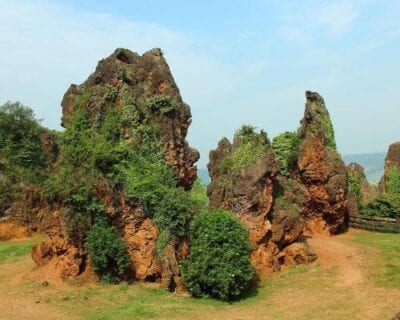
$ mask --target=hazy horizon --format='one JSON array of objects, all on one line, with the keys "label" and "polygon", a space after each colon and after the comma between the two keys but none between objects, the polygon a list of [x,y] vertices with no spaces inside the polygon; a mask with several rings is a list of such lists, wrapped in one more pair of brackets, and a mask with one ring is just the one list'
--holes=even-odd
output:
[{"label": "hazy horizon", "polygon": [[193,119],[188,138],[190,145],[198,149],[202,155],[198,165],[203,168],[208,161],[208,154],[223,136],[232,139],[235,130],[243,124],[249,123],[266,130],[270,138],[283,131],[296,129],[304,111],[304,90],[318,91],[324,98],[334,124],[339,152],[343,155],[386,152],[389,144],[400,139],[397,121],[400,115],[400,60],[400,21],[398,17],[400,2],[367,0],[363,1],[272,1],[265,0],[188,3],[181,1],[121,1],[117,2],[68,0],[55,3],[50,1],[5,0],[0,3],[1,58],[3,76],[0,81],[0,104],[10,100],[18,100],[32,107],[45,126],[60,130],[61,98],[71,83],[81,83],[93,72],[99,60],[109,55],[118,47],[124,47],[142,53],[154,47],[162,48],[185,102],[191,106]]}]

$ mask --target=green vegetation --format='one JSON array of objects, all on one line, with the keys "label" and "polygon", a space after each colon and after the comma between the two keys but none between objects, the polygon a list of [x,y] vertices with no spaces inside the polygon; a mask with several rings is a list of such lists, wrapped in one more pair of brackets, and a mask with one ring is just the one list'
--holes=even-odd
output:
[{"label": "green vegetation", "polygon": [[[371,232],[363,232],[357,234],[354,240],[355,242],[363,245],[368,248],[372,248],[378,251],[378,254],[371,258],[376,264],[365,270],[369,270],[370,278],[378,285],[387,288],[393,288],[400,289],[400,235],[398,234],[381,233]],[[378,262],[382,260],[382,264]]]},{"label": "green vegetation", "polygon": [[191,241],[191,250],[188,259],[184,262],[183,275],[184,280],[188,288],[194,296],[209,296],[223,300],[231,300],[240,296],[248,287],[253,276],[253,272],[250,260],[250,248],[248,231],[240,222],[237,218],[228,212],[221,209],[210,213],[200,214],[196,215],[192,222],[190,231]]},{"label": "green vegetation", "polygon": [[392,218],[400,218],[400,195],[397,194],[383,193],[375,199],[364,206],[361,211],[362,214],[370,216],[376,216]]},{"label": "green vegetation", "polygon": [[176,102],[170,96],[166,95],[156,95],[147,99],[145,105],[146,103],[147,108],[153,112],[157,113],[158,112],[162,114],[167,114],[177,109],[178,106]]},{"label": "green vegetation", "polygon": [[0,207],[0,213],[4,212],[11,204],[13,200],[16,200],[20,195],[23,187],[29,185],[41,184],[48,178],[47,164],[48,166],[48,160],[46,155],[42,148],[41,139],[42,134],[49,131],[43,128],[35,118],[32,109],[18,102],[8,102],[0,107]]},{"label": "green vegetation", "polygon": [[31,239],[27,241],[14,241],[0,242],[0,264],[13,262],[17,260],[22,257],[30,254],[32,250],[32,246],[37,243],[38,239]]},{"label": "green vegetation", "polygon": [[94,271],[100,275],[102,280],[109,283],[114,283],[124,276],[129,266],[129,259],[126,251],[125,244],[114,227],[109,226],[103,222],[96,222],[89,231],[85,241],[86,243],[86,248],[93,262]]},{"label": "green vegetation", "polygon": [[393,194],[400,194],[400,167],[396,165],[397,166],[390,166],[387,170],[387,182],[386,188],[388,193]]},{"label": "green vegetation", "polygon": [[145,147],[138,149],[134,152],[130,153],[129,160],[118,166],[120,173],[120,177],[125,195],[130,199],[137,201],[141,206],[147,216],[152,218],[161,232],[165,232],[168,236],[183,236],[187,235],[189,225],[192,215],[197,209],[196,202],[190,197],[190,193],[185,191],[182,187],[177,187],[176,175],[170,166],[165,163],[161,150],[153,150],[157,143],[152,148],[150,143]]},{"label": "green vegetation", "polygon": [[362,201],[361,182],[361,174],[355,171],[350,171],[348,174],[348,190],[354,194],[358,207],[361,208],[362,206]]},{"label": "green vegetation", "polygon": [[238,144],[230,155],[226,156],[221,162],[220,167],[221,171],[231,176],[239,174],[240,172],[248,167],[256,161],[268,148],[270,144],[265,132],[261,130],[260,134],[256,132],[256,128],[249,125],[243,125],[240,130],[236,131],[235,139],[238,139]]},{"label": "green vegetation", "polygon": [[312,103],[310,108],[320,116],[313,118],[319,120],[312,124],[311,130],[316,133],[323,134],[325,141],[326,146],[332,151],[337,151],[334,128],[332,123],[328,112],[326,109],[322,109],[317,103]]},{"label": "green vegetation", "polygon": [[279,163],[280,169],[281,174],[287,177],[290,177],[289,168],[295,164],[297,160],[298,154],[298,150],[300,141],[300,137],[298,132],[284,132],[275,137],[272,141],[272,148],[274,152]]}]

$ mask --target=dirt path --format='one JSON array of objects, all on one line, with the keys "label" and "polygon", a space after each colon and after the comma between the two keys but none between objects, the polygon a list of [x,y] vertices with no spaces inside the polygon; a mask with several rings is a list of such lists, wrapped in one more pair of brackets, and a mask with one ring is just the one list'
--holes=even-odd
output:
[{"label": "dirt path", "polygon": [[23,319],[36,320],[74,320],[79,318],[61,312],[58,308],[47,303],[43,297],[43,293],[34,286],[29,285],[29,281],[26,275],[34,268],[34,264],[29,255],[15,262],[0,264],[0,320],[19,320]]},{"label": "dirt path", "polygon": [[[364,282],[365,280],[362,270],[363,263],[365,262],[364,252],[358,248],[347,244],[334,237],[312,236],[307,241],[316,252],[318,257],[318,261],[322,267],[338,267],[340,275],[337,284],[346,287],[353,287]],[[350,235],[341,236],[341,240],[345,237],[351,237],[351,233]]]}]

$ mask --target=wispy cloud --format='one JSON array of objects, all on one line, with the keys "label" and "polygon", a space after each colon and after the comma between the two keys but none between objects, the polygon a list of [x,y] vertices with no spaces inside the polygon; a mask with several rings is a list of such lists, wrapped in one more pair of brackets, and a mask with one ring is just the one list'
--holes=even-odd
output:
[{"label": "wispy cloud", "polygon": [[327,31],[328,31],[334,34],[342,34],[347,33],[351,31],[359,16],[359,5],[354,2],[350,1],[337,1],[335,2],[329,2],[321,5],[321,7],[316,10],[315,14],[317,22],[322,26],[326,27]]}]

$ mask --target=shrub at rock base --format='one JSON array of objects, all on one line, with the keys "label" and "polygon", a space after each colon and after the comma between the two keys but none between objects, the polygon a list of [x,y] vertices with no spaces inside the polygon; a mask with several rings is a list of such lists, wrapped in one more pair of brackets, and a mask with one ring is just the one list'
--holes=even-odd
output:
[{"label": "shrub at rock base", "polygon": [[196,215],[191,223],[190,232],[192,244],[190,254],[183,266],[183,277],[187,287],[195,297],[208,296],[222,300],[231,300],[241,295],[248,286],[253,277],[253,271],[250,259],[250,254],[249,233],[245,226],[233,215],[226,211],[221,209],[208,213],[204,213]]},{"label": "shrub at rock base", "polygon": [[109,226],[105,223],[101,222],[97,222],[89,231],[86,240],[86,247],[89,255],[92,259],[94,270],[100,277],[104,281],[108,283],[114,283],[123,277],[129,265],[128,254],[127,256],[125,245],[123,241],[118,234],[115,228]]}]

